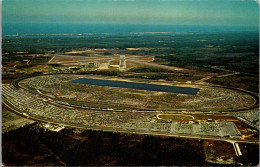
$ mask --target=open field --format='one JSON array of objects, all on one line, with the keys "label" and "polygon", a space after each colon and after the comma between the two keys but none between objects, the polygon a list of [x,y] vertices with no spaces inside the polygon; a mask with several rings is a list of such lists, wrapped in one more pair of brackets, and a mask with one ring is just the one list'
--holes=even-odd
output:
[{"label": "open field", "polygon": [[[87,65],[91,64],[91,63],[95,65],[99,68],[105,65],[108,67],[106,68],[110,68],[110,65],[119,65],[120,61],[120,55],[116,54],[107,56],[108,55],[95,54],[94,55],[82,56],[60,55],[56,55],[47,63],[52,64],[72,65]],[[127,65],[129,61],[132,65],[134,62],[136,65],[149,62],[153,60],[153,58],[152,57],[148,57],[132,55],[127,55],[125,58],[126,63]],[[130,64],[129,68],[132,67]],[[128,69],[128,64],[127,67]]]},{"label": "open field", "polygon": [[[116,65],[119,65],[121,59],[119,54],[115,54],[107,56],[108,55],[95,54],[93,55],[84,56],[66,55],[54,55],[47,64],[54,65],[65,65],[69,66],[84,65],[88,65],[93,64],[98,69],[107,69],[112,68]],[[159,69],[162,69],[170,71],[175,71],[188,72],[190,73],[195,71],[191,70],[190,70],[183,68],[172,66],[163,65],[159,63],[153,62],[154,58],[153,57],[141,56],[126,54],[124,59],[126,63],[126,65],[125,69],[130,69],[136,67],[151,67]],[[214,75],[213,73],[210,75]]]}]

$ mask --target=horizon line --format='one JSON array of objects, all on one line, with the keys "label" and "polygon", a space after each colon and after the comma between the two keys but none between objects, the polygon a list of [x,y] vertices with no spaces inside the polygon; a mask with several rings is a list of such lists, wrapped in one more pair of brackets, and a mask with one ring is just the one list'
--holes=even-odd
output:
[{"label": "horizon line", "polygon": [[209,25],[203,24],[199,25],[193,24],[149,24],[143,23],[145,24],[137,23],[27,23],[15,22],[17,23],[13,22],[9,22],[3,23],[2,21],[2,25],[7,24],[57,24],[55,25],[60,24],[67,24],[84,25],[145,25],[162,26],[218,26],[235,27],[258,27],[260,26],[259,24],[257,25]]}]

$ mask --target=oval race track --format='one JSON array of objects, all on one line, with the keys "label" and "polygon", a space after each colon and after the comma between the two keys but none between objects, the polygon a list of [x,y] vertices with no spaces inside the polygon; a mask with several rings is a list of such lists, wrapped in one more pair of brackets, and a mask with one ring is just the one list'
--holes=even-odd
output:
[{"label": "oval race track", "polygon": [[[88,106],[73,105],[63,101],[60,101],[52,97],[21,87],[19,83],[26,79],[21,79],[16,82],[10,85],[3,85],[2,90],[3,104],[11,110],[25,117],[39,121],[48,122],[68,126],[85,128],[90,129],[94,129],[119,131],[125,129],[124,125],[130,123],[134,121],[139,120],[145,124],[149,124],[150,117],[162,112],[169,113],[179,113],[183,112],[190,113],[221,113],[226,114],[230,112],[244,112],[242,111],[258,107],[258,96],[246,91],[231,88],[231,90],[243,93],[248,95],[255,99],[255,103],[247,107],[243,108],[234,109],[226,111],[209,111],[205,112],[192,110],[174,110],[176,109],[168,110],[140,110],[112,109],[108,106],[101,108],[90,107]],[[51,79],[48,76],[55,78],[58,78],[54,75],[48,75],[47,79]]]}]

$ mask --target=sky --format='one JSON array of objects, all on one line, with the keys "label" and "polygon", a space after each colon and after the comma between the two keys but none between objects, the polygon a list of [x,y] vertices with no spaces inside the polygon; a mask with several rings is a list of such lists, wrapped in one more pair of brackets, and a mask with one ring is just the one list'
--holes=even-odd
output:
[{"label": "sky", "polygon": [[42,23],[95,24],[140,24],[183,25],[214,25],[237,26],[259,26],[259,4],[253,0],[2,0],[2,23]]}]

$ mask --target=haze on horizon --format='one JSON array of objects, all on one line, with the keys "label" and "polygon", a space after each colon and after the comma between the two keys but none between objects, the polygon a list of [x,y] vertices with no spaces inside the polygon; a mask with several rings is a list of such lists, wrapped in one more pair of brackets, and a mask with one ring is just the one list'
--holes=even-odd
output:
[{"label": "haze on horizon", "polygon": [[259,26],[259,4],[253,0],[188,0],[4,0],[2,3],[2,24],[11,23],[46,23],[51,24],[55,23],[76,24],[142,24],[165,25],[190,25],[235,26]]}]

